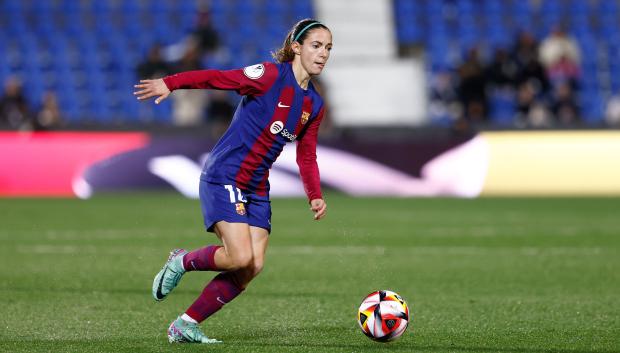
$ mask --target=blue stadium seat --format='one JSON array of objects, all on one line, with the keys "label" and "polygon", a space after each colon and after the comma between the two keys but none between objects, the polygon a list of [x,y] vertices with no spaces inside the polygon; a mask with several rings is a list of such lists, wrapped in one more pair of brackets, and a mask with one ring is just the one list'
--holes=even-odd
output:
[{"label": "blue stadium seat", "polygon": [[[510,13],[516,16],[532,16],[534,11],[533,12],[534,9],[530,7],[530,6],[529,2],[525,1],[513,1],[512,4],[512,8],[508,9]],[[489,0],[492,1],[494,0]]]},{"label": "blue stadium seat", "polygon": [[[248,12],[254,15],[258,14],[267,15],[272,15],[275,17],[279,17],[284,16],[290,11],[290,7],[284,2],[280,1],[269,1],[264,3],[264,7],[258,7],[250,6],[250,11]],[[251,4],[256,4],[255,2]]]},{"label": "blue stadium seat", "polygon": [[479,12],[475,5],[475,3],[471,0],[457,0],[456,5],[459,16],[471,16],[475,15]]},{"label": "blue stadium seat", "polygon": [[160,103],[153,111],[154,112],[153,121],[157,123],[162,123],[166,124],[172,122],[172,101],[168,99]]},{"label": "blue stadium seat", "polygon": [[580,99],[581,113],[582,118],[585,123],[592,125],[597,125],[602,123],[604,115],[604,103],[598,91],[586,91],[581,93]]},{"label": "blue stadium seat", "polygon": [[[548,35],[556,25],[567,24],[570,33],[576,38],[583,53],[582,66],[583,77],[581,87],[587,91],[580,100],[584,108],[588,121],[595,122],[601,115],[600,103],[606,90],[615,90],[619,85],[620,40],[619,1],[613,0],[588,1],[584,0],[546,0],[538,2],[515,0],[507,1],[485,0],[394,0],[394,7],[397,38],[401,44],[413,44],[416,38],[422,37],[421,43],[425,44],[430,69],[453,68],[458,64],[460,51],[478,42],[491,48],[499,46],[509,48],[513,45],[517,32],[525,30],[534,33],[536,38],[540,40]],[[510,105],[496,98],[490,103],[495,104],[492,113],[508,109]],[[411,23],[423,28],[419,31],[413,31]],[[411,8],[416,8],[421,14],[416,14]]]},{"label": "blue stadium seat", "polygon": [[421,26],[417,25],[412,22],[411,22],[399,27],[397,34],[400,43],[405,44],[412,44],[421,43],[424,37],[424,33]]},{"label": "blue stadium seat", "polygon": [[10,15],[8,16],[14,16],[15,14],[22,13],[24,12],[23,3],[21,0],[5,0],[1,2],[0,3],[0,11],[1,11]]},{"label": "blue stadium seat", "polygon": [[292,6],[292,22],[303,19],[304,18],[308,18],[315,17],[312,5],[312,1],[295,1],[286,3]]},{"label": "blue stadium seat", "polygon": [[584,14],[588,14],[591,10],[590,5],[588,1],[578,0],[571,0],[568,4],[569,11],[570,11],[572,16],[580,16]]},{"label": "blue stadium seat", "polygon": [[610,88],[611,92],[620,93],[620,76],[616,76],[612,74],[611,76],[610,74]]},{"label": "blue stadium seat", "polygon": [[490,118],[494,124],[502,126],[510,126],[514,123],[514,119],[516,110],[515,96],[513,91],[496,91],[491,94],[489,98]]},{"label": "blue stadium seat", "polygon": [[619,13],[619,6],[617,1],[609,0],[602,0],[597,2],[598,6],[598,15],[602,15],[600,16],[606,15],[617,16]]},{"label": "blue stadium seat", "polygon": [[[82,1],[70,0],[2,0],[0,4],[0,22],[3,27],[0,33],[0,80],[12,75],[23,75],[30,84],[26,88],[28,96],[35,100],[47,88],[57,91],[61,111],[72,121],[88,120],[106,122],[113,115],[128,119],[137,119],[140,112],[127,88],[133,84],[135,67],[154,43],[172,44],[179,42],[194,26],[198,2],[191,0],[172,1],[112,0]],[[221,56],[211,61],[221,67],[244,66],[248,63],[267,59],[270,51],[280,45],[284,33],[295,20],[313,16],[312,2],[308,0],[291,1],[283,0],[257,1],[233,0],[210,0],[213,23],[222,35],[223,51],[230,50],[230,57]],[[151,120],[170,122],[171,102],[167,103],[152,114]],[[257,17],[265,17],[267,21],[255,21]],[[110,103],[96,102],[97,97]],[[263,39],[258,45],[257,37]]]},{"label": "blue stadium seat", "polygon": [[395,0],[394,2],[396,15],[397,14],[404,14],[408,16],[413,16],[418,10],[419,12],[419,2],[407,0]]},{"label": "blue stadium seat", "polygon": [[10,70],[9,72],[8,64],[5,59],[4,56],[0,56],[0,83],[0,87],[4,87],[4,82],[8,79],[11,74]]}]

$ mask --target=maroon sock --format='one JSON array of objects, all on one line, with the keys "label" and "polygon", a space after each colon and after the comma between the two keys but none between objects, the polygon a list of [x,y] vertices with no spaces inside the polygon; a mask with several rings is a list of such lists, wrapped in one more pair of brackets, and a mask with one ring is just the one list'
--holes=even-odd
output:
[{"label": "maroon sock", "polygon": [[191,306],[186,310],[186,314],[195,320],[200,323],[222,308],[225,304],[231,301],[241,293],[243,289],[238,283],[233,272],[225,272],[217,275],[204,289],[201,294]]},{"label": "maroon sock", "polygon": [[214,259],[215,253],[221,246],[211,245],[206,247],[194,250],[186,254],[183,259],[183,265],[186,271],[210,271],[217,270]]}]

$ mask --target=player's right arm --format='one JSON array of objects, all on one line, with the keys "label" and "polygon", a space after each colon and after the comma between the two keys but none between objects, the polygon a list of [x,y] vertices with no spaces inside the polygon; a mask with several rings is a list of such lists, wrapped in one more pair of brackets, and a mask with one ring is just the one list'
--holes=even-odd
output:
[{"label": "player's right arm", "polygon": [[275,64],[269,63],[265,63],[247,67],[243,69],[229,70],[224,71],[216,70],[200,70],[184,72],[165,77],[161,79],[149,80],[141,80],[140,84],[133,86],[139,90],[133,93],[141,100],[156,97],[155,103],[157,104],[167,97],[173,91],[177,89],[209,89],[234,90],[243,95],[253,95],[257,96],[263,94],[269,90],[278,76],[279,72]]}]

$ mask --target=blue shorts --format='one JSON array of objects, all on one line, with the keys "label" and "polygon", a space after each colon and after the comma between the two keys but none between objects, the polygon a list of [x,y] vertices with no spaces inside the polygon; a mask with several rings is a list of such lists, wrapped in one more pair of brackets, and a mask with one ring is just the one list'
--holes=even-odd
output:
[{"label": "blue shorts", "polygon": [[271,231],[271,210],[269,196],[260,196],[256,194],[242,190],[233,185],[227,185],[209,182],[201,179],[199,186],[199,193],[205,228],[209,232],[214,232],[214,225],[220,221],[225,221],[231,223],[244,223]]}]

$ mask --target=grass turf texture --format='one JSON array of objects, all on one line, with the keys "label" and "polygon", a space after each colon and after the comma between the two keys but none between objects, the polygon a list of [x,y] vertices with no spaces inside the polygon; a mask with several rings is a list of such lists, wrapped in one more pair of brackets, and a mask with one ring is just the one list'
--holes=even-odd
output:
[{"label": "grass turf texture", "polygon": [[[620,242],[619,199],[359,199],[329,194],[329,216],[321,222],[314,222],[304,199],[277,199],[272,202],[274,227],[264,271],[242,296],[201,325],[207,334],[226,342],[218,346],[168,345],[165,333],[168,324],[194,300],[212,273],[188,273],[174,292],[162,303],[154,303],[150,293],[152,279],[173,247],[195,248],[215,241],[215,237],[202,231],[199,203],[172,194],[104,195],[88,201],[57,199],[0,199],[2,222],[0,230],[0,351],[17,352],[147,351],[152,352],[202,351],[257,352],[386,352],[616,352],[620,350]],[[401,340],[387,344],[372,342],[361,333],[356,322],[356,310],[363,297],[375,289],[394,289],[410,303],[413,321]]]}]

